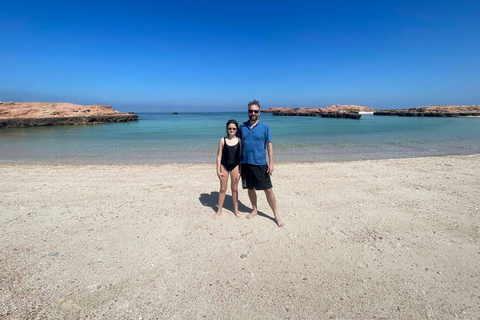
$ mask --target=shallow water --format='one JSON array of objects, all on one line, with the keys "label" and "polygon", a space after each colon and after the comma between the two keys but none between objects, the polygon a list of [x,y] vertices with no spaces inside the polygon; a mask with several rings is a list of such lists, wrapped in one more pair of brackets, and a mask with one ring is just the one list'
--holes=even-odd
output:
[{"label": "shallow water", "polygon": [[[139,113],[140,120],[136,122],[95,125],[4,129],[0,130],[0,162],[99,164],[145,164],[214,162],[219,139],[225,134],[225,124],[228,119],[235,119],[240,122],[247,120],[247,113],[188,113],[175,115],[163,113]],[[336,161],[474,154],[480,153],[480,118],[431,118],[387,117],[368,115],[362,115],[362,120],[340,119],[331,119],[315,117],[275,117],[270,114],[261,114],[260,119],[268,124],[272,131],[276,162],[303,161]]]}]

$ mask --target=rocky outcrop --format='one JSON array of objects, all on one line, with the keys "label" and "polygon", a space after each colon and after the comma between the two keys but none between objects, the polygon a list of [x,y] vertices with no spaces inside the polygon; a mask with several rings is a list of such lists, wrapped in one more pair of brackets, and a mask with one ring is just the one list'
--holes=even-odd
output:
[{"label": "rocky outcrop", "polygon": [[361,119],[361,114],[357,112],[352,112],[340,111],[338,112],[323,112],[321,115],[321,117],[326,118],[337,118],[356,119]]},{"label": "rocky outcrop", "polygon": [[361,115],[357,112],[348,112],[344,111],[334,112],[325,112],[320,109],[295,108],[294,108],[285,108],[285,110],[272,111],[273,116],[314,116],[326,118],[339,118],[360,119]]},{"label": "rocky outcrop", "polygon": [[473,116],[480,116],[480,105],[439,105],[437,106],[419,107],[415,108],[405,109],[379,110],[375,111],[373,115],[394,116],[422,117],[450,117]]},{"label": "rocky outcrop", "polygon": [[331,105],[331,106],[321,109],[325,112],[337,112],[341,111],[354,112],[373,112],[376,110],[374,109],[369,107],[356,105]]},{"label": "rocky outcrop", "polygon": [[4,119],[0,118],[0,128],[18,128],[23,127],[46,126],[73,125],[100,124],[108,122],[123,122],[134,121],[138,120],[138,115],[126,114],[119,115],[101,116],[77,117],[46,118],[26,118],[8,119]]},{"label": "rocky outcrop", "polygon": [[19,103],[15,102],[0,102],[0,128],[28,127],[37,126],[73,125],[82,124],[98,124],[108,122],[115,122],[138,121],[138,116],[131,112],[127,113],[122,113],[115,110],[110,106],[102,105],[79,105],[67,103],[54,103],[32,102]]},{"label": "rocky outcrop", "polygon": [[271,112],[275,116],[318,116],[322,113],[321,109],[315,108],[282,108],[274,107],[269,109],[265,112]]},{"label": "rocky outcrop", "polygon": [[374,109],[368,107],[353,105],[334,105],[324,108],[283,108],[273,107],[266,110],[262,110],[262,112],[272,113],[275,116],[317,116],[327,118],[341,118],[356,119],[360,119],[361,117],[360,111],[374,111]]}]

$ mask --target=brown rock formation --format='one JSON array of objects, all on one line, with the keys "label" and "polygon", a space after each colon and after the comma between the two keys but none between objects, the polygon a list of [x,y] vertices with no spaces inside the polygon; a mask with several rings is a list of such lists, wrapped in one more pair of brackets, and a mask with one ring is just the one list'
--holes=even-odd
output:
[{"label": "brown rock formation", "polygon": [[377,110],[373,115],[403,116],[422,117],[449,117],[472,116],[480,116],[480,105],[439,105],[435,106],[420,107],[407,109]]},{"label": "brown rock formation", "polygon": [[307,116],[316,116],[321,114],[322,112],[320,109],[316,108],[271,108],[274,116],[278,115],[282,115]]},{"label": "brown rock formation", "polygon": [[371,108],[351,105],[346,106],[344,105],[335,105],[325,108],[283,108],[273,107],[266,110],[262,110],[262,112],[272,113],[274,117],[275,116],[317,116],[327,118],[339,118],[360,119],[361,116],[358,111],[374,111]]},{"label": "brown rock formation", "polygon": [[325,112],[337,112],[341,111],[358,112],[362,111],[363,112],[373,112],[376,110],[374,109],[369,107],[356,105],[331,105],[331,106],[321,109]]},{"label": "brown rock formation", "polygon": [[115,110],[110,106],[102,105],[79,105],[67,103],[21,102],[23,103],[9,102],[0,102],[0,128],[26,127],[33,126],[70,125],[75,124],[95,124],[109,122],[117,122],[134,121],[138,120],[138,115],[131,113],[122,113]]}]

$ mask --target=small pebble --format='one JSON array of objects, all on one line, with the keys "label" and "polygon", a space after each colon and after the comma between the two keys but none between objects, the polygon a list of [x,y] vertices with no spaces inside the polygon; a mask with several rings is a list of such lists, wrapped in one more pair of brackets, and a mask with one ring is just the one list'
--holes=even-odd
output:
[{"label": "small pebble", "polygon": [[52,256],[57,256],[58,254],[58,252],[52,252],[47,255],[54,257]]},{"label": "small pebble", "polygon": [[247,255],[246,254],[242,254],[240,257],[241,259],[242,257],[242,259],[247,257]]}]

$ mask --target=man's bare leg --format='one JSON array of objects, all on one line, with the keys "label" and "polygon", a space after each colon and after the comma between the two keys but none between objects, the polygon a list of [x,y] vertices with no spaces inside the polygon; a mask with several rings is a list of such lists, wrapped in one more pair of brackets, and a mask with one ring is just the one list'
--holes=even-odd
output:
[{"label": "man's bare leg", "polygon": [[276,201],[274,193],[272,189],[266,189],[268,190],[264,190],[266,195],[267,200],[270,206],[274,213],[275,219],[279,227],[284,227],[284,222],[280,219],[276,203]]},{"label": "man's bare leg", "polygon": [[256,191],[253,189],[248,189],[248,193],[250,201],[251,201],[252,207],[252,212],[245,218],[249,219],[253,218],[256,214],[257,216],[257,198]]}]

